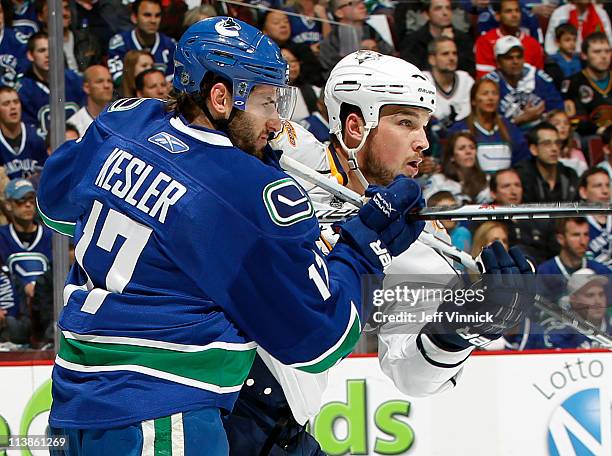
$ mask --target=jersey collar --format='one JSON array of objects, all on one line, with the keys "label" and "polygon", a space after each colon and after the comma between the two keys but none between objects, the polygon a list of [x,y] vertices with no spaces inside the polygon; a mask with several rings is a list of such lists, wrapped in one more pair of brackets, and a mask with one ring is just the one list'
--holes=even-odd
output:
[{"label": "jersey collar", "polygon": [[177,117],[170,118],[170,125],[175,129],[197,140],[210,145],[225,147],[233,147],[231,140],[224,134],[215,130],[206,129],[206,128],[189,124],[187,122],[182,116]]},{"label": "jersey collar", "polygon": [[26,138],[26,131],[25,124],[21,121],[21,141],[19,149],[16,153],[6,139],[0,129],[0,143],[5,146],[8,151],[14,155],[19,156],[23,151],[25,146]]},{"label": "jersey collar", "polygon": [[[150,51],[150,54],[155,55],[156,52],[159,45],[160,41],[159,33],[155,32],[155,41]],[[131,37],[134,44],[138,50],[142,50],[143,49],[137,37],[136,33],[136,29],[133,29],[131,33]]]}]

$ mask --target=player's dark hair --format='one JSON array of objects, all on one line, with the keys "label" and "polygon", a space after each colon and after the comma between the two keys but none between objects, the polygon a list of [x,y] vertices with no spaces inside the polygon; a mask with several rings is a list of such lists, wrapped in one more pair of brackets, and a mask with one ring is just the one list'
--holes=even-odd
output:
[{"label": "player's dark hair", "polygon": [[465,138],[472,142],[476,148],[477,143],[473,134],[468,131],[460,131],[451,135],[446,142],[443,152],[441,162],[442,174],[448,178],[457,182],[461,182],[462,190],[464,194],[475,200],[479,192],[486,188],[487,184],[486,174],[482,170],[479,165],[478,160],[475,161],[474,166],[470,169],[461,171],[456,164],[454,157],[454,151],[457,141],[461,138]]},{"label": "player's dark hair", "polygon": [[594,32],[589,35],[583,40],[581,49],[582,53],[587,54],[591,43],[598,42],[609,42],[607,37],[604,32]]},{"label": "player's dark hair", "polygon": [[144,89],[145,81],[146,76],[155,73],[160,73],[164,78],[165,76],[164,72],[157,68],[153,67],[145,70],[141,72],[136,76],[135,81],[135,85],[136,91],[141,91]]},{"label": "player's dark hair", "polygon": [[567,22],[561,24],[555,28],[555,37],[558,42],[561,39],[563,35],[567,34],[575,36],[577,36],[577,27],[572,24]]},{"label": "player's dark hair", "polygon": [[199,104],[204,103],[208,97],[213,86],[220,82],[226,86],[230,94],[233,92],[233,88],[232,83],[225,78],[209,71],[204,76],[200,85],[200,93],[195,95],[188,94],[184,92],[178,92],[174,89],[170,92],[168,101],[166,104],[166,111],[174,113],[176,115],[183,115],[190,123],[203,112]]},{"label": "player's dark hair", "polygon": [[593,166],[588,169],[584,172],[580,178],[579,183],[579,188],[584,188],[586,189],[588,185],[588,181],[589,177],[590,177],[597,174],[603,174],[609,177],[609,175],[607,171],[601,167]]},{"label": "player's dark hair", "polygon": [[427,207],[435,207],[442,201],[451,200],[457,203],[456,199],[452,193],[448,191],[439,191],[434,194],[427,199]]},{"label": "player's dark hair", "polygon": [[491,6],[495,12],[499,14],[501,11],[503,2],[504,3],[511,2],[515,2],[520,4],[520,0],[494,0],[490,2]]},{"label": "player's dark hair", "polygon": [[45,32],[37,32],[30,36],[27,43],[27,51],[31,53],[34,52],[36,42],[40,39],[44,39],[48,40],[48,34]]},{"label": "player's dark hair", "polygon": [[504,174],[508,173],[512,173],[518,176],[520,181],[520,177],[518,173],[515,169],[511,168],[505,168],[507,169],[502,169],[495,172],[491,177],[489,183],[489,187],[491,192],[497,192],[498,187],[498,183],[497,181],[498,177]]},{"label": "player's dark hair", "polygon": [[582,217],[573,217],[569,218],[564,218],[556,219],[555,224],[555,230],[557,234],[564,235],[566,231],[566,227],[569,222],[573,222],[580,225],[586,224],[588,223],[586,219]]},{"label": "player's dark hair", "polygon": [[145,2],[153,3],[159,5],[161,10],[163,11],[162,3],[161,0],[136,0],[132,3],[131,8],[131,10],[134,15],[137,15],[140,5]]},{"label": "player's dark hair", "polygon": [[539,132],[545,130],[550,130],[558,133],[557,129],[551,123],[547,122],[541,122],[541,123],[532,128],[526,135],[528,144],[529,146],[533,145],[537,145],[539,142]]},{"label": "player's dark hair", "polygon": [[438,44],[446,42],[451,42],[455,43],[454,39],[444,35],[443,35],[433,39],[428,45],[427,47],[428,55],[435,55],[437,51]]}]

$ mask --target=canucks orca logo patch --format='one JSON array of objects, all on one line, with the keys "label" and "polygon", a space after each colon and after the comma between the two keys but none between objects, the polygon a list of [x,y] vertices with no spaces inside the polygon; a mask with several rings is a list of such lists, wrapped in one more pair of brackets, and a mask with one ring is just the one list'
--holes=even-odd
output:
[{"label": "canucks orca logo patch", "polygon": [[161,132],[149,138],[148,137],[148,141],[159,146],[172,153],[176,154],[185,152],[189,150],[189,146],[179,139],[168,133],[164,132]]},{"label": "canucks orca logo patch", "polygon": [[266,186],[263,191],[263,197],[266,208],[273,222],[280,226],[288,226],[313,216],[314,212],[312,204],[309,198],[293,179],[289,178],[284,178],[271,183]]},{"label": "canucks orca logo patch", "polygon": [[215,29],[220,35],[230,37],[234,37],[239,36],[239,31],[241,30],[241,26],[232,18],[226,18],[228,19],[223,19],[215,24]]}]

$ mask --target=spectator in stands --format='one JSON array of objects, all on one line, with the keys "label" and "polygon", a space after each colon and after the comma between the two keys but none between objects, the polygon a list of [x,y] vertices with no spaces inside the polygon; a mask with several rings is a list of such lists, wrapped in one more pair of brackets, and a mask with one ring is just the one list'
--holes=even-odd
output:
[{"label": "spectator in stands", "polygon": [[120,97],[129,98],[136,97],[135,79],[138,74],[145,70],[153,67],[154,63],[153,57],[149,52],[141,50],[131,50],[126,53],[123,64],[123,73],[119,93]]},{"label": "spectator in stands", "polygon": [[202,4],[199,6],[193,7],[187,11],[184,17],[183,24],[183,28],[185,30],[195,23],[207,18],[216,16],[217,14],[216,9],[210,4]]},{"label": "spectator in stands", "polygon": [[[88,66],[101,63],[103,56],[102,48],[101,44],[95,36],[86,29],[73,29],[71,26],[72,20],[71,11],[68,0],[63,0],[62,5],[64,43],[63,41],[64,54],[67,68],[81,75]],[[41,24],[41,30],[48,34],[48,21],[49,9],[47,0],[36,0],[36,10],[38,15],[38,19]]]},{"label": "spectator in stands", "polygon": [[[18,93],[22,103],[23,119],[26,124],[33,125],[38,128],[37,133],[44,138],[49,130],[50,118],[49,93],[49,40],[47,34],[40,32],[31,36],[28,42],[28,49],[27,56],[32,65],[20,82]],[[66,68],[65,73],[65,110],[67,119],[77,112],[84,101],[85,95],[82,90],[82,80],[77,74]]]},{"label": "spectator in stands", "polygon": [[316,111],[317,98],[321,90],[302,80],[301,73],[301,62],[294,53],[295,49],[291,42],[281,47],[281,53],[283,57],[289,65],[289,83],[298,88],[298,95],[292,119],[296,121],[306,118],[312,113]]},{"label": "spectator in stands", "polygon": [[436,37],[446,36],[455,41],[457,49],[458,68],[473,75],[475,68],[473,46],[473,41],[469,35],[458,30],[452,26],[451,17],[451,0],[428,0],[422,2],[423,13],[428,20],[423,26],[414,32],[408,34],[401,40],[400,49],[400,57],[422,69],[429,68],[428,53],[428,46]]},{"label": "spectator in stands", "polygon": [[577,29],[573,24],[567,23],[563,23],[555,29],[555,41],[558,47],[558,51],[550,56],[557,64],[562,71],[565,78],[568,78],[581,70],[582,66],[577,51],[576,43],[577,41]]},{"label": "spectator in stands", "polygon": [[78,128],[79,136],[83,136],[88,127],[104,108],[112,99],[113,93],[113,84],[111,75],[107,67],[100,65],[89,66],[85,72],[84,77],[83,90],[87,96],[86,104],[75,114],[67,120],[74,125]]},{"label": "spectator in stands", "polygon": [[152,68],[139,73],[135,80],[136,92],[137,97],[142,98],[144,97],[149,98],[167,99],[169,90],[167,81],[162,71],[156,68]]},{"label": "spectator in stands", "polygon": [[362,41],[366,39],[371,39],[375,40],[378,46],[379,50],[382,54],[389,54],[393,52],[393,47],[384,41],[380,35],[371,27],[365,22],[368,15],[364,0],[332,0],[331,5],[331,9],[337,21],[343,25],[333,25],[330,34],[321,42],[319,58],[325,78],[327,78],[332,69],[342,58],[351,53],[360,49]]},{"label": "spectator in stands", "polygon": [[459,204],[474,203],[490,202],[490,197],[487,177],[478,164],[476,149],[476,141],[473,135],[466,131],[460,131],[451,135],[446,143],[442,157],[442,172],[432,175],[425,185],[424,190],[425,198],[442,191],[449,192]]},{"label": "spectator in stands", "polygon": [[[80,138],[81,136],[77,127],[73,124],[66,122],[65,127],[65,141],[76,140]],[[51,155],[53,151],[51,147],[51,140],[50,135],[46,135],[45,144],[48,157]],[[30,182],[34,185],[35,189],[37,189],[39,179],[37,178],[41,175],[37,175],[29,178]]]},{"label": "spectator in stands", "polygon": [[317,140],[321,142],[330,142],[329,121],[327,109],[324,100],[325,91],[321,89],[316,104],[316,110],[309,116],[299,121],[300,124],[316,137]]},{"label": "spectator in stands", "polygon": [[[609,267],[612,263],[612,215],[595,215],[586,217],[589,227],[589,242],[587,256],[592,259]],[[610,201],[610,178],[608,174],[604,169],[597,167],[592,167],[585,172],[580,180],[579,187],[579,192],[580,198],[588,203],[599,203],[608,204]]]},{"label": "spectator in stands", "polygon": [[28,317],[26,307],[18,297],[7,267],[3,265],[0,269],[0,343],[9,342],[15,344],[25,344],[29,342],[31,327],[30,319]]},{"label": "spectator in stands", "polygon": [[458,131],[467,130],[476,138],[478,162],[481,169],[487,173],[492,173],[498,170],[507,168],[530,156],[529,150],[523,135],[519,129],[499,114],[499,86],[493,81],[486,78],[476,81],[470,92],[471,113],[467,118],[454,124],[448,131]]},{"label": "spectator in stands", "polygon": [[547,54],[552,55],[556,53],[559,48],[555,39],[555,31],[558,26],[563,23],[568,23],[573,25],[577,30],[577,48],[580,49],[585,38],[595,32],[603,32],[607,36],[608,40],[612,42],[612,30],[609,17],[603,7],[590,0],[570,0],[569,3],[559,6],[552,14],[549,22],[545,38],[545,50]]},{"label": "spectator in stands", "polygon": [[[465,252],[471,252],[472,242],[472,233],[464,226],[455,221],[449,220],[442,220],[439,222],[443,225],[450,237],[452,245]],[[427,207],[447,207],[456,206],[458,203],[453,194],[447,191],[440,191],[430,196],[427,200]],[[463,269],[462,265],[457,265],[459,269]]]},{"label": "spectator in stands", "polygon": [[9,269],[11,274],[16,281],[16,287],[23,286],[27,298],[31,299],[34,294],[34,284],[38,276],[43,274],[48,268],[51,260],[51,247],[52,231],[35,221],[36,210],[35,193],[33,185],[27,179],[14,179],[9,182],[5,189],[5,195],[12,220],[8,225],[0,226],[0,259]]},{"label": "spectator in stands", "polygon": [[15,30],[7,25],[6,13],[1,2],[0,5],[0,36],[2,37],[0,40],[0,86],[16,87],[19,75],[25,72],[29,65],[26,55],[27,50],[26,46],[17,35]]},{"label": "spectator in stands", "polygon": [[25,0],[9,0],[3,2],[3,5],[5,13],[5,21],[9,26],[13,27],[19,40],[20,41],[25,44],[32,35],[40,31],[40,23],[38,22],[35,5],[35,1]]},{"label": "spectator in stands", "polygon": [[495,51],[498,69],[484,76],[499,84],[501,97],[500,106],[500,113],[522,129],[527,130],[534,126],[542,120],[542,114],[553,109],[563,109],[563,101],[551,78],[544,72],[525,62],[523,46],[520,40],[513,36],[504,36],[495,43]]},{"label": "spectator in stands", "polygon": [[[483,35],[491,30],[499,27],[500,23],[498,19],[499,15],[495,8],[496,1],[484,0],[461,0],[465,10],[477,18],[476,31],[477,36]],[[528,34],[534,38],[540,43],[544,43],[544,36],[537,16],[545,15],[547,19],[554,9],[555,5],[534,5],[533,2],[530,10],[521,0],[521,20],[520,25],[521,31]]]},{"label": "spectator in stands", "polygon": [[[297,0],[293,2],[293,6],[288,10],[301,14],[301,16],[289,16],[291,31],[291,41],[295,43],[303,43],[309,45],[314,54],[318,55],[320,51],[320,42],[330,34],[331,30],[331,26],[328,21],[327,2],[316,0]],[[313,18],[324,20],[323,21],[313,20]]]},{"label": "spectator in stands", "polygon": [[159,32],[162,11],[161,0],[135,0],[132,4],[132,20],[135,25],[133,30],[114,35],[109,42],[109,53],[108,66],[114,82],[118,85],[123,72],[123,60],[126,53],[130,50],[136,49],[149,51],[153,56],[155,61],[155,66],[165,73],[168,79],[172,78],[174,71],[174,62],[173,57],[176,44],[173,39]]},{"label": "spectator in stands", "polygon": [[[477,78],[482,77],[498,68],[497,59],[500,54],[497,49],[496,45],[500,38],[510,36],[516,39],[524,53],[524,61],[533,66],[539,69],[543,69],[544,65],[544,53],[542,48],[538,41],[520,28],[521,18],[521,12],[519,0],[501,0],[493,5],[497,8],[496,17],[499,17],[500,27],[489,31],[477,39],[474,49],[476,56],[476,72]],[[509,48],[506,48],[502,54],[508,52]]]},{"label": "spectator in stands", "polygon": [[130,2],[125,2],[122,0],[80,0],[78,1],[70,1],[72,30],[77,33],[93,35],[98,43],[100,43],[103,53],[106,54],[107,48],[109,41],[114,34],[127,31],[132,29]]},{"label": "spectator in stands", "polygon": [[588,268],[599,274],[607,275],[611,270],[606,266],[593,260],[587,259],[585,255],[587,251],[589,242],[589,227],[587,221],[583,218],[566,218],[556,220],[556,238],[561,248],[560,253],[556,256],[540,264],[537,268],[537,274],[541,276],[542,294],[554,302],[558,302],[560,298],[566,295],[566,289],[567,281],[571,275],[579,269]]},{"label": "spectator in stands", "polygon": [[516,168],[521,180],[524,192],[523,199],[525,203],[540,202],[577,201],[578,178],[574,170],[565,166],[559,161],[562,142],[555,127],[547,122],[542,122],[528,132],[527,138],[532,158],[519,163]]},{"label": "spectator in stands", "polygon": [[498,240],[503,244],[507,251],[509,247],[509,239],[507,227],[502,223],[495,221],[487,221],[479,226],[474,233],[471,254],[473,258],[477,258],[481,253],[483,248]]},{"label": "spectator in stands", "polygon": [[[540,219],[533,220],[509,220],[503,221],[509,231],[509,245],[514,246],[519,246],[523,252],[539,263],[555,255],[558,251],[558,246],[554,238],[555,230],[552,220]],[[515,205],[523,203],[523,187],[518,173],[512,168],[497,171],[490,177],[490,191],[494,205]]]},{"label": "spectator in stands", "polygon": [[558,131],[560,140],[562,141],[560,162],[576,171],[579,178],[588,167],[588,165],[583,153],[579,148],[579,138],[574,137],[573,129],[568,116],[563,110],[553,110],[545,114],[545,119],[553,125]]},{"label": "spectator in stands", "polygon": [[606,127],[612,123],[612,72],[610,68],[612,57],[610,43],[606,35],[600,32],[596,32],[586,37],[582,45],[582,57],[586,62],[586,67],[580,72],[571,77],[568,81],[565,81],[562,91],[565,102],[565,110],[577,124],[576,130],[580,135],[584,136],[602,133]]},{"label": "spectator in stands", "polygon": [[603,145],[604,160],[597,165],[597,166],[602,168],[606,170],[611,178],[612,180],[612,125],[609,125],[604,131],[601,136]]},{"label": "spectator in stands", "polygon": [[301,69],[302,81],[319,87],[323,85],[324,81],[322,77],[323,70],[319,61],[312,51],[310,45],[303,43],[291,43],[291,28],[289,20],[286,14],[281,11],[272,10],[265,13],[262,17],[260,23],[260,29],[280,46],[290,46],[293,54],[302,62]]},{"label": "spectator in stands", "polygon": [[428,61],[432,72],[427,71],[423,73],[435,83],[437,101],[434,116],[443,126],[448,127],[455,122],[463,119],[470,114],[470,105],[469,100],[470,92],[475,80],[466,72],[462,70],[457,70],[457,47],[454,40],[446,36],[441,36],[436,38],[428,44],[429,57]]},{"label": "spectator in stands", "polygon": [[36,173],[40,172],[47,157],[44,140],[37,135],[34,127],[22,123],[22,107],[21,102],[15,89],[8,87],[0,87],[0,163],[9,179],[26,178]]}]

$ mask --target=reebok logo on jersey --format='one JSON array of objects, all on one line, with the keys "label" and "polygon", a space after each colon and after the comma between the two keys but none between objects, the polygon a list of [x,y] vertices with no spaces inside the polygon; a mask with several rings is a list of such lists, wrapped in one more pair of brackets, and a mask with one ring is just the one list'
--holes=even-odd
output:
[{"label": "reebok logo on jersey", "polygon": [[266,208],[273,222],[280,226],[287,226],[309,218],[315,213],[310,199],[300,187],[290,178],[284,178],[271,183],[266,186],[263,191],[263,197]]},{"label": "reebok logo on jersey", "polygon": [[148,137],[148,141],[159,146],[172,153],[176,154],[185,152],[189,150],[189,146],[182,141],[170,134],[165,132],[161,132],[149,138]]}]

